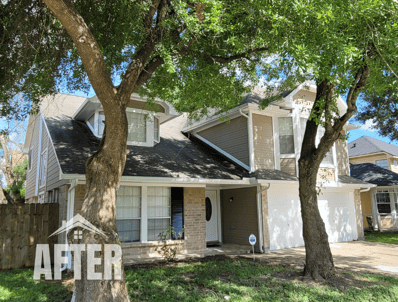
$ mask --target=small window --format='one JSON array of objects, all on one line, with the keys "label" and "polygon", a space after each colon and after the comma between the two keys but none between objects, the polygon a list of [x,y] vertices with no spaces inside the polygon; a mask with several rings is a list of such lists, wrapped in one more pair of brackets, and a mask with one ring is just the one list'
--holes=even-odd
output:
[{"label": "small window", "polygon": [[146,120],[144,114],[137,113],[133,112],[127,112],[128,126],[128,141],[131,142],[146,142]]},{"label": "small window", "polygon": [[376,162],[375,162],[377,166],[387,169],[388,169],[388,163],[387,159],[383,160],[376,160]]},{"label": "small window", "polygon": [[389,192],[377,192],[376,195],[376,201],[379,214],[389,214],[391,213],[391,209],[390,194]]},{"label": "small window", "polygon": [[28,156],[28,170],[30,171],[32,168],[32,163],[33,149],[31,149],[33,148],[29,149]]},{"label": "small window", "polygon": [[281,154],[295,154],[294,145],[293,124],[292,119],[291,117],[278,117],[279,129],[280,151]]},{"label": "small window", "polygon": [[48,203],[53,203],[54,202],[53,197],[53,191],[48,191]]},{"label": "small window", "polygon": [[40,187],[44,186],[46,182],[47,158],[47,150],[45,150],[41,155],[40,160],[39,177],[39,185]]},{"label": "small window", "polygon": [[159,119],[156,117],[154,117],[154,140],[158,142],[160,141],[160,137],[159,132],[160,134],[159,127]]},{"label": "small window", "polygon": [[119,190],[117,194],[116,207],[116,223],[119,236],[121,242],[135,242],[140,241],[140,237],[141,205],[141,187],[134,187],[120,186]]}]

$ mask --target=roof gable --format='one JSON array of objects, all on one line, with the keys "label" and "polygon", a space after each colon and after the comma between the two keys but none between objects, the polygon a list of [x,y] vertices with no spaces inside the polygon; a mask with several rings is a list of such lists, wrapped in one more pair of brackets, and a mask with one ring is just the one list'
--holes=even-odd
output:
[{"label": "roof gable", "polygon": [[367,136],[363,136],[349,143],[348,146],[349,157],[368,155],[376,153],[387,153],[393,156],[398,156],[398,146],[393,145],[377,139]]}]

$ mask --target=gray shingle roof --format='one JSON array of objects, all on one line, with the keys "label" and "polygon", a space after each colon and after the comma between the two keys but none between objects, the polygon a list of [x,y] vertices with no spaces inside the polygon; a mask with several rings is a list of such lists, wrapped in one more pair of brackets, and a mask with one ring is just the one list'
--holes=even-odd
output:
[{"label": "gray shingle roof", "polygon": [[277,89],[277,88],[271,91],[267,91],[263,88],[259,87],[255,87],[252,91],[251,93],[247,94],[242,102],[240,102],[238,106],[245,104],[252,103],[259,105],[261,104],[261,101],[265,98],[273,97],[277,97],[279,96],[283,98],[289,95],[293,90],[289,90],[281,92]]},{"label": "gray shingle roof", "polygon": [[338,176],[339,182],[346,184],[354,184],[369,185],[369,183],[353,177],[352,176],[344,175],[340,175]]},{"label": "gray shingle roof", "polygon": [[[190,140],[179,131],[181,125],[185,122],[184,117],[179,117],[162,125],[161,132],[161,142],[153,147],[128,146],[128,152],[126,164],[123,176],[130,176],[155,177],[176,177],[200,178],[219,179],[241,179],[250,175],[244,169],[234,165],[216,153],[211,149]],[[63,173],[68,174],[85,174],[85,163],[88,156],[96,151],[99,143],[99,139],[95,137],[85,123],[78,122],[65,115],[57,118],[45,118],[50,133],[55,146],[55,148]]]},{"label": "gray shingle roof", "polygon": [[398,146],[393,145],[377,139],[367,136],[363,136],[353,141],[348,144],[348,152],[350,157],[370,154],[383,152],[388,153],[394,156],[398,156]]},{"label": "gray shingle roof", "polygon": [[383,168],[371,163],[361,163],[363,164],[350,165],[351,175],[352,176],[363,181],[381,186],[387,186],[398,185],[398,174],[391,171]]}]

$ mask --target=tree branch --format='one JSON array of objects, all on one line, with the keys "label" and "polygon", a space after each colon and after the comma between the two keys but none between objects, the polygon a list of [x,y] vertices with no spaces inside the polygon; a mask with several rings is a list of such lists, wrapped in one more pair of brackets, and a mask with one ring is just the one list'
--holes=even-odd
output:
[{"label": "tree branch", "polygon": [[123,99],[127,99],[136,89],[136,84],[145,67],[144,65],[148,60],[153,52],[157,44],[162,40],[162,36],[164,28],[162,24],[163,20],[167,17],[167,0],[162,0],[159,4],[157,8],[157,25],[150,30],[144,42],[142,47],[136,53],[134,57],[130,63],[127,68],[124,76],[117,90],[119,94],[123,96]]},{"label": "tree branch", "polygon": [[76,10],[71,1],[53,0],[42,0],[47,5],[54,15],[62,24],[74,42],[91,84],[101,102],[105,102],[113,100],[116,92],[112,83],[111,77],[108,71],[102,54],[96,40],[84,20]]}]

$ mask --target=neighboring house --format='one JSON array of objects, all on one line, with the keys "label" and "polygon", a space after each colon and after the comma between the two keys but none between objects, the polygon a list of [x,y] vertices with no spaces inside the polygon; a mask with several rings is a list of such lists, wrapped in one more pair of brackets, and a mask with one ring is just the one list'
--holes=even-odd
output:
[{"label": "neighboring house", "polygon": [[351,166],[351,176],[376,185],[377,187],[361,193],[362,209],[365,221],[365,227],[369,228],[368,220],[371,216],[372,226],[380,229],[398,228],[398,217],[397,213],[398,209],[397,199],[398,187],[398,146],[393,145],[368,136],[363,136],[348,144],[349,159]]},{"label": "neighboring house", "polygon": [[[208,245],[221,244],[233,244],[248,245],[249,234],[255,234],[257,238],[256,249],[260,252],[303,245],[301,212],[298,194],[297,163],[306,118],[315,96],[315,86],[310,83],[306,83],[283,95],[283,99],[261,110],[258,104],[259,93],[248,95],[240,105],[226,113],[229,121],[220,121],[219,116],[211,116],[199,122],[188,122],[185,114],[179,116],[169,104],[159,101],[155,111],[146,110],[146,99],[133,94],[127,110],[130,127],[127,160],[116,202],[117,224],[124,255],[128,260],[157,255],[154,249],[158,243],[158,234],[171,225],[178,231],[184,228],[183,238],[174,238],[168,244],[178,245],[181,253],[203,255]],[[28,172],[26,197],[31,202],[58,202],[60,206],[60,220],[68,220],[80,212],[85,192],[85,160],[97,149],[103,129],[101,105],[95,97],[89,99],[62,94],[43,100],[39,114],[30,117],[25,147],[32,159]],[[348,154],[345,142],[337,142],[323,162],[319,178],[322,192],[319,196],[319,207],[331,242],[349,241],[363,238],[362,214],[360,204],[360,190],[373,186],[349,176]],[[342,112],[347,108],[339,98],[339,107]]]}]

